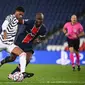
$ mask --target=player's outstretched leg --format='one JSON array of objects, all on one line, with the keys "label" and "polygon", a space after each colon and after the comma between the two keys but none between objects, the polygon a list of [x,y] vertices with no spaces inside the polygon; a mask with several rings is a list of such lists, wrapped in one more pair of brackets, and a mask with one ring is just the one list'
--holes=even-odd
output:
[{"label": "player's outstretched leg", "polygon": [[[33,52],[27,52],[26,62],[26,66],[29,64],[32,57]],[[34,74],[33,73],[29,73],[25,72],[24,74],[24,78],[27,78],[28,76],[28,78],[33,76]],[[20,71],[20,64],[10,73],[13,74],[16,72]]]},{"label": "player's outstretched leg", "polygon": [[[10,73],[13,74],[16,72],[20,72],[20,64]],[[29,63],[28,61],[26,64],[26,67]]]},{"label": "player's outstretched leg", "polygon": [[0,62],[0,67],[6,63],[13,62],[16,58],[18,56],[12,53],[10,56],[8,56]]},{"label": "player's outstretched leg", "polygon": [[[24,72],[24,78],[29,78],[33,76],[34,74],[35,73],[30,73]],[[20,72],[20,63],[11,73],[10,75],[14,74],[16,72]],[[26,64],[26,67],[30,62],[29,60]],[[9,77],[8,76],[8,78],[9,78]]]},{"label": "player's outstretched leg", "polygon": [[[11,72],[12,73],[8,75],[8,79],[9,79],[13,78],[11,76],[16,72],[20,72],[20,64]],[[33,74],[35,73],[30,73],[24,72],[23,75],[24,73],[24,78],[29,78],[35,75]],[[29,62],[25,65],[27,66],[29,63]]]},{"label": "player's outstretched leg", "polygon": [[26,53],[20,48],[16,46],[15,46],[11,52],[12,53],[18,55],[20,58],[20,71],[21,73],[25,72],[26,62]]}]

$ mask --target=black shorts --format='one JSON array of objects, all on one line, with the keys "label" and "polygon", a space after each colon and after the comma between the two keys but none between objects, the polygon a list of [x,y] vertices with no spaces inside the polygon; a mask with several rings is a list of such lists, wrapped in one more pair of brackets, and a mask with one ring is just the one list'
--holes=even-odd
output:
[{"label": "black shorts", "polygon": [[80,41],[79,37],[78,39],[71,39],[67,38],[68,44],[69,47],[73,47],[77,52],[79,49]]},{"label": "black shorts", "polygon": [[19,47],[25,52],[31,52],[33,55],[34,51],[32,48],[29,48],[25,49],[27,48],[23,48]]},{"label": "black shorts", "polygon": [[14,43],[17,45],[25,52],[31,52],[33,55],[34,51],[32,45],[20,43],[18,44]]}]

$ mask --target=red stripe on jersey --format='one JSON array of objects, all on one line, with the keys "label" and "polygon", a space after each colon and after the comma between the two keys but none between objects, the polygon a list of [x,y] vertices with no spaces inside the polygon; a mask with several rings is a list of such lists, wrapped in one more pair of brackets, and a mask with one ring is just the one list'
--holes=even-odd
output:
[{"label": "red stripe on jersey", "polygon": [[30,35],[32,34],[27,34],[27,35],[22,42],[25,43],[27,43],[33,39],[34,38]]},{"label": "red stripe on jersey", "polygon": [[38,32],[40,28],[33,27],[31,31],[31,34],[27,34],[23,41],[21,42],[25,43],[29,43],[35,36]]},{"label": "red stripe on jersey", "polygon": [[33,27],[32,30],[31,30],[34,35],[36,35],[39,30],[40,29],[38,29],[35,27]]}]

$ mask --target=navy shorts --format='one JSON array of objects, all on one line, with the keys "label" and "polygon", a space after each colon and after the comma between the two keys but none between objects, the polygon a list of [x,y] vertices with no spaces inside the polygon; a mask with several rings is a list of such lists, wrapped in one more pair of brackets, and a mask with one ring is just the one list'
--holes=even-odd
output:
[{"label": "navy shorts", "polygon": [[30,45],[27,43],[28,44],[20,43],[19,44],[15,44],[17,45],[25,52],[31,52],[33,54],[34,53],[32,45]]}]

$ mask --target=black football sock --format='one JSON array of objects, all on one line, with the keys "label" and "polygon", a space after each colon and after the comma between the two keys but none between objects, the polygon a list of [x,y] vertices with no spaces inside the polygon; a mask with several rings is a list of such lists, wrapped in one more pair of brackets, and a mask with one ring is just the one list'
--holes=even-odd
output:
[{"label": "black football sock", "polygon": [[7,57],[1,61],[1,65],[2,65],[9,62],[13,62],[16,58],[17,56],[13,54],[10,54],[12,55]]},{"label": "black football sock", "polygon": [[13,74],[16,72],[20,71],[20,68],[18,66],[10,73]]},{"label": "black football sock", "polygon": [[[20,68],[17,66],[11,73],[11,74],[15,74],[14,73],[19,71],[20,73]],[[27,66],[30,62],[30,61],[26,63],[26,68]],[[20,65],[20,64],[19,63],[19,65]]]}]

